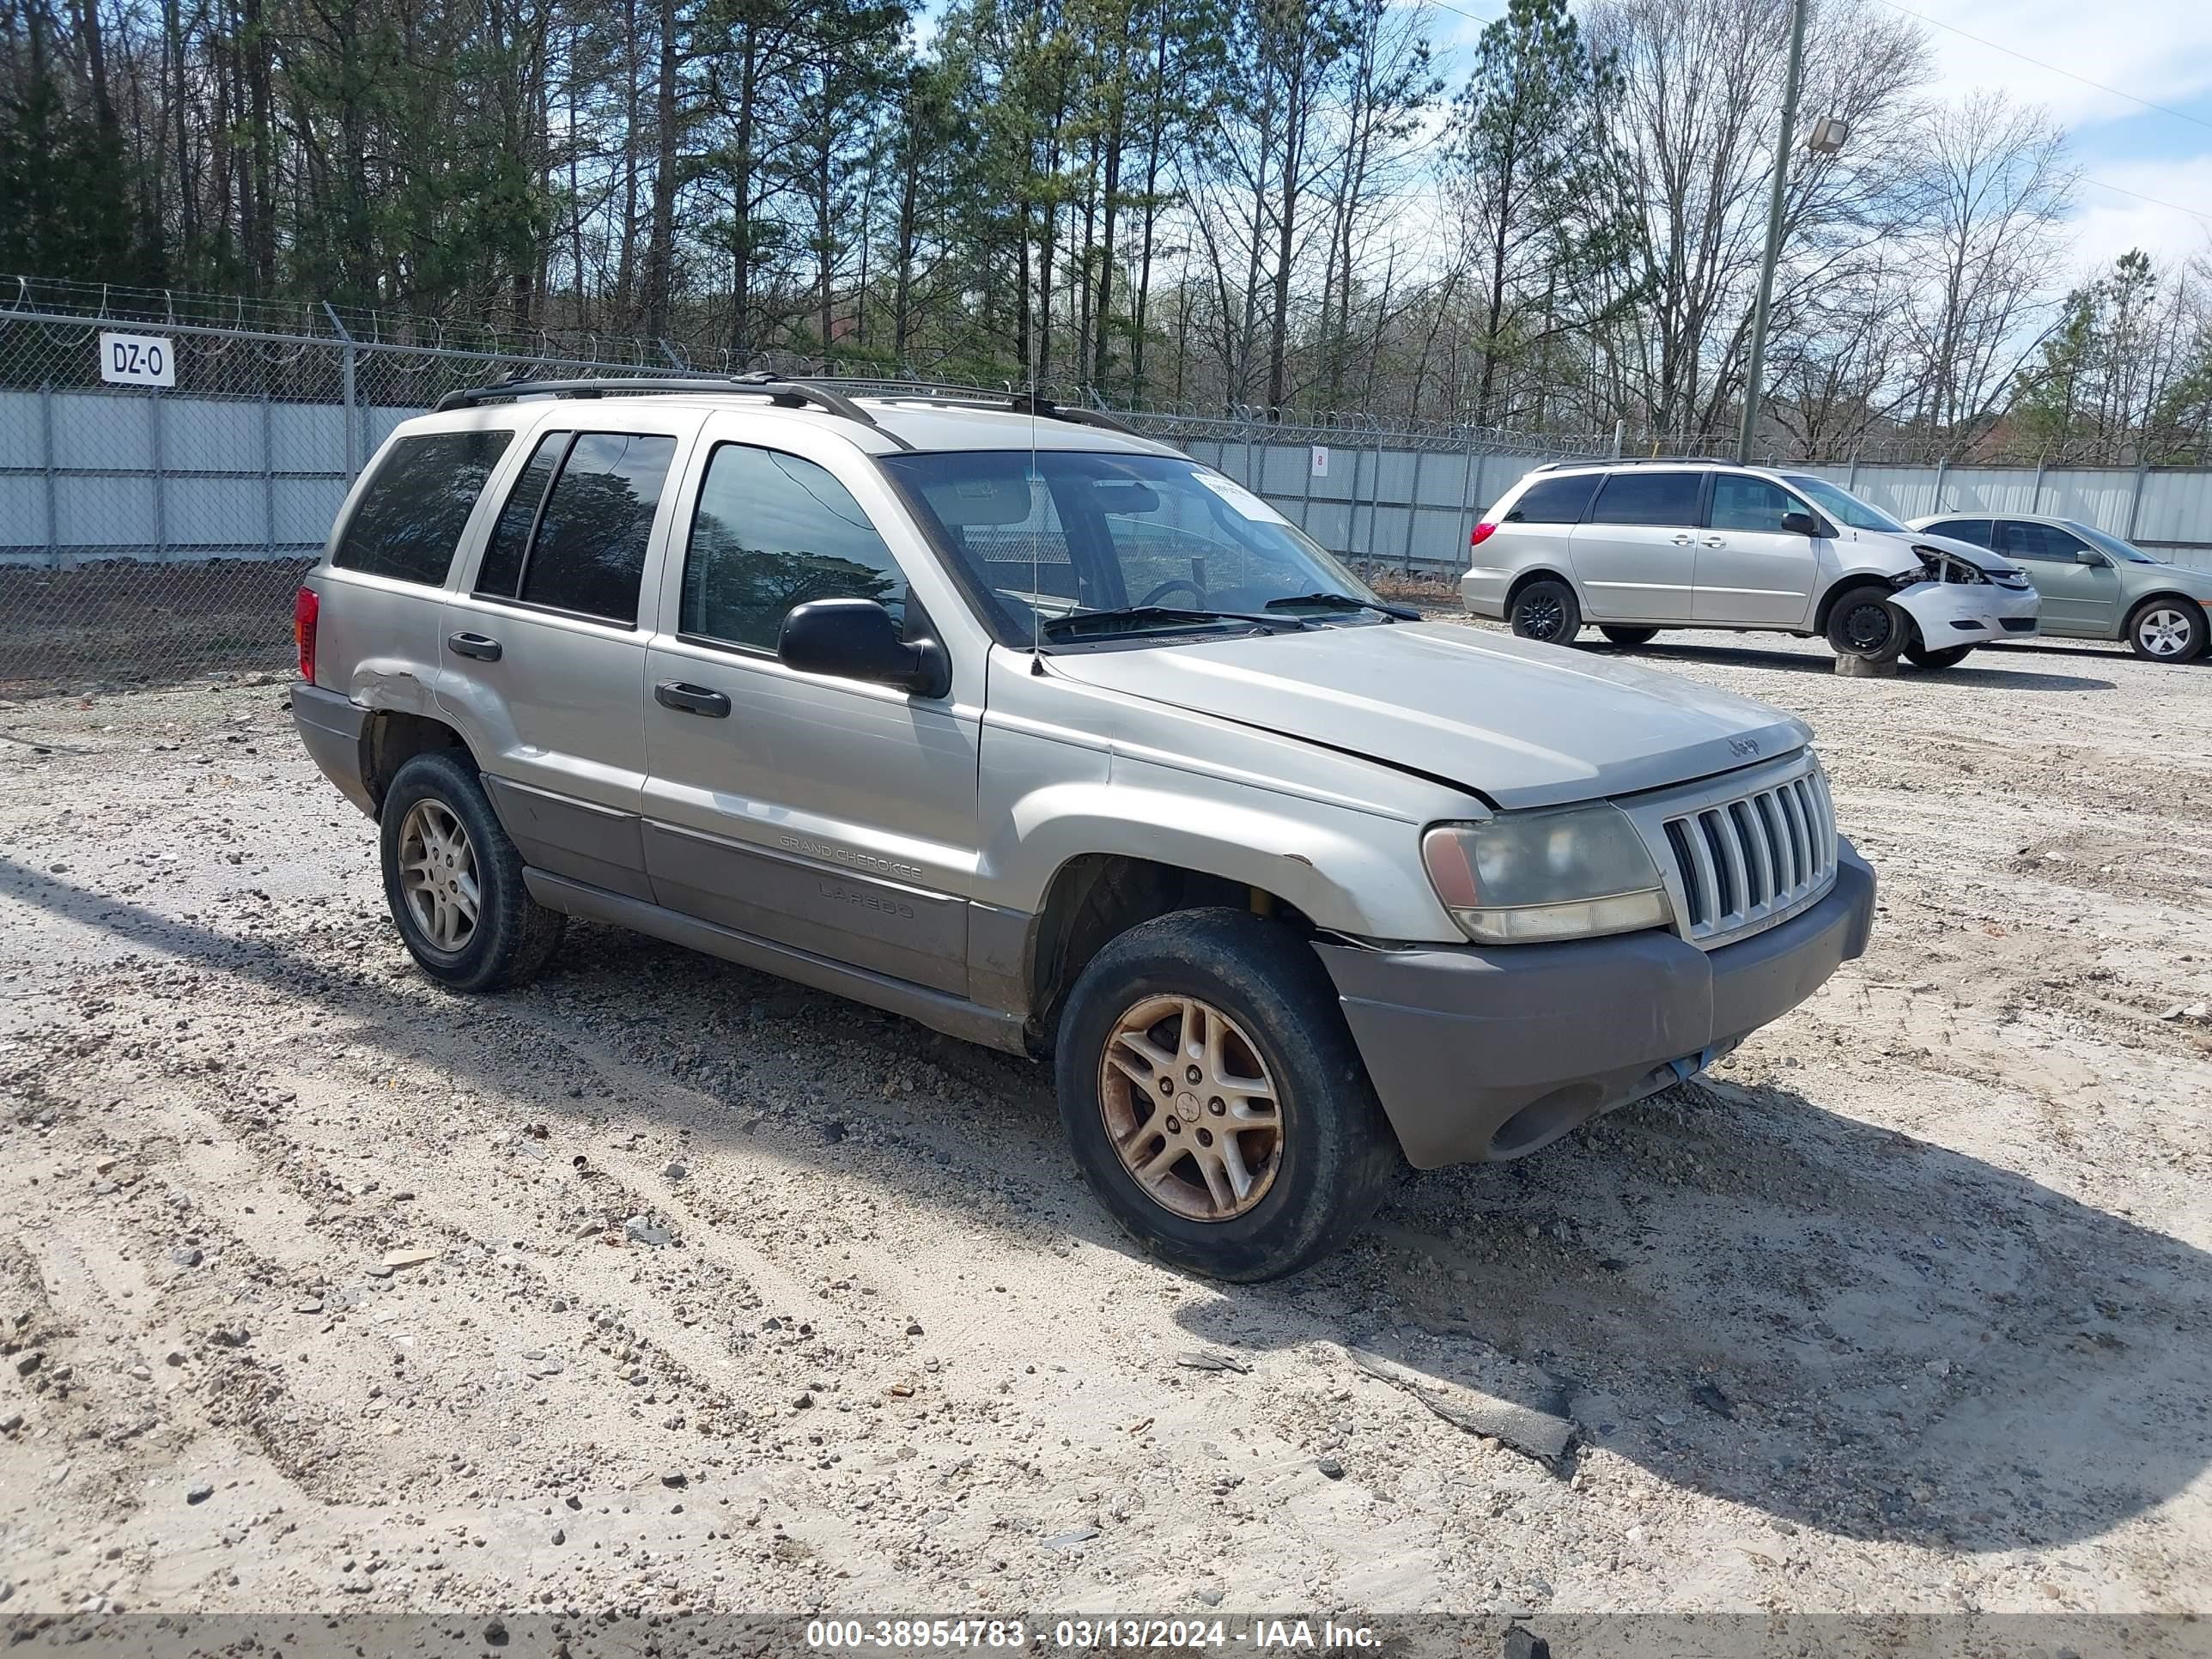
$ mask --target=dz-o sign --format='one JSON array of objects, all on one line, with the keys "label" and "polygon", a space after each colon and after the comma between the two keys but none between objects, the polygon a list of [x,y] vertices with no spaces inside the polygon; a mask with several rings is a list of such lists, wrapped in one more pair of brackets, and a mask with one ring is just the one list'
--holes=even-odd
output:
[{"label": "dz-o sign", "polygon": [[101,378],[112,384],[173,388],[175,382],[173,342],[168,337],[101,331],[100,340]]}]

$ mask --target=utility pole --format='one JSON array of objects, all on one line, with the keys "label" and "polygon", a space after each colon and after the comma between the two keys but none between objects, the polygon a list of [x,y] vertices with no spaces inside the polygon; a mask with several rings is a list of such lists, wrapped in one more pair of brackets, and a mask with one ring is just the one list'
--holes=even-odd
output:
[{"label": "utility pole", "polygon": [[1755,303],[1736,462],[1748,465],[1762,399],[1765,351],[1773,284],[1782,236],[1788,168],[1793,147],[1808,0],[1791,0],[1790,38],[1761,275]]}]

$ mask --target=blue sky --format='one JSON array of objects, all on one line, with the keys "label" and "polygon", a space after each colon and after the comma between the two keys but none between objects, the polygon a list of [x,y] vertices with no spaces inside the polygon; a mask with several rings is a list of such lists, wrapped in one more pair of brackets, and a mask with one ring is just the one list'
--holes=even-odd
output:
[{"label": "blue sky", "polygon": [[[1916,11],[2094,82],[2166,106],[2179,114],[2162,113],[1939,29],[1930,31],[1944,82],[1960,88],[1996,83],[2049,107],[2070,130],[2074,155],[2084,175],[2075,225],[2077,252],[2087,262],[2105,263],[2132,246],[2168,262],[2212,253],[2212,4],[2202,0],[1905,0]],[[2120,191],[2158,198],[2171,207],[2136,199]]]}]

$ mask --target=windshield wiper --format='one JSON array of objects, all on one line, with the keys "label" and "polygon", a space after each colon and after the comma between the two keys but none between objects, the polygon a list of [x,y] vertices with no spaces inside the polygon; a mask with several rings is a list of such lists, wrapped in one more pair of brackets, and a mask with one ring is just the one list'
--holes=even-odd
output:
[{"label": "windshield wiper", "polygon": [[1279,598],[1267,601],[1264,609],[1272,611],[1304,605],[1333,605],[1340,608],[1368,610],[1399,620],[1419,621],[1421,614],[1414,608],[1360,599],[1352,595],[1336,592],[1319,592],[1304,595]]},{"label": "windshield wiper", "polygon": [[1249,612],[1223,611],[1156,605],[1133,605],[1077,611],[1042,623],[1042,632],[1048,636],[1091,631],[1093,624],[1104,625],[1108,632],[1113,624],[1131,623],[1169,627],[1233,623],[1261,627],[1273,632],[1306,629],[1312,625],[1304,619]]}]

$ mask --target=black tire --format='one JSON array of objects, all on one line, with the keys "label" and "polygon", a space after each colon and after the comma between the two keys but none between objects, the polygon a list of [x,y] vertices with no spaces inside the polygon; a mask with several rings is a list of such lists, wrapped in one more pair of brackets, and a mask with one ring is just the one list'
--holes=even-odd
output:
[{"label": "black tire", "polygon": [[1619,647],[1632,648],[1648,644],[1660,630],[1651,627],[1627,627],[1601,625],[1600,631],[1609,642]]},{"label": "black tire", "polygon": [[[2123,633],[2133,653],[2147,659],[2164,663],[2187,663],[2205,655],[2208,630],[2203,608],[2197,601],[2156,594],[2136,605],[2129,616]],[[2174,640],[2176,628],[2179,630],[2179,644],[2164,649],[2159,641]]]},{"label": "black tire", "polygon": [[[1343,1018],[1334,988],[1315,952],[1279,925],[1232,908],[1183,911],[1144,923],[1111,940],[1088,964],[1070,992],[1060,1024],[1055,1063],[1059,1106],[1074,1157],[1091,1188],[1116,1222],[1158,1258],[1194,1272],[1234,1282],[1259,1282],[1297,1272],[1333,1251],[1367,1219],[1403,1162]],[[1243,1211],[1217,1220],[1184,1215],[1154,1196],[1125,1164],[1109,1127],[1102,1078],[1109,1042],[1122,1021],[1153,998],[1199,998],[1234,1023],[1271,1085],[1280,1124],[1264,1191]],[[1136,1133],[1164,1152],[1170,1143],[1156,1127],[1182,1108],[1164,1103]],[[1199,1135],[1209,1120],[1195,1115],[1183,1130]]]},{"label": "black tire", "polygon": [[[437,750],[416,756],[402,765],[386,795],[380,818],[381,864],[386,902],[403,940],[422,971],[451,988],[471,993],[501,989],[526,982],[542,969],[562,939],[566,918],[532,900],[523,881],[524,862],[493,811],[472,764],[457,750]],[[401,851],[415,808],[427,805],[448,813],[466,834],[465,856],[473,861],[477,908],[473,925],[455,948],[445,948],[433,937],[409,899],[402,870]]]},{"label": "black tire", "polygon": [[1832,649],[1839,656],[1854,656],[1877,662],[1893,661],[1913,635],[1910,622],[1890,600],[1888,590],[1880,583],[1864,583],[1852,586],[1837,596],[1830,609],[1825,632]]},{"label": "black tire", "polygon": [[1517,636],[1541,642],[1565,644],[1573,641],[1583,623],[1578,602],[1573,590],[1566,582],[1547,576],[1530,582],[1514,595],[1508,615],[1511,631]]},{"label": "black tire", "polygon": [[1940,671],[1954,667],[1965,659],[1976,647],[1970,645],[1964,645],[1937,650],[1931,649],[1917,641],[1905,647],[1904,655],[1917,666],[1925,670]]}]

